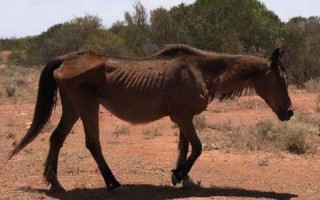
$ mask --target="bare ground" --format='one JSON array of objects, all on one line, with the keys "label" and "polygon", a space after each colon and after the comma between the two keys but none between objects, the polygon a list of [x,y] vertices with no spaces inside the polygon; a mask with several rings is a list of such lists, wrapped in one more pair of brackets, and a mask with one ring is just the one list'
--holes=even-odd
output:
[{"label": "bare ground", "polygon": [[[43,133],[21,153],[8,162],[7,157],[13,147],[25,133],[33,115],[34,104],[13,104],[7,103],[0,106],[0,125],[1,129],[0,140],[0,199],[145,199],[254,199],[258,198],[267,199],[320,199],[320,152],[295,155],[280,150],[272,151],[252,151],[234,148],[213,148],[205,150],[192,169],[190,176],[202,187],[195,189],[182,189],[181,186],[175,187],[171,185],[171,171],[175,165],[177,154],[177,130],[167,118],[145,125],[133,126],[119,120],[101,108],[101,141],[105,158],[116,176],[123,186],[120,190],[112,191],[107,191],[99,171],[93,159],[85,147],[82,125],[79,121],[65,143],[60,155],[58,174],[60,180],[67,192],[63,194],[51,194],[42,176],[44,162],[46,158],[50,133],[58,121],[62,108],[58,105],[52,120]],[[221,103],[213,102],[205,113],[206,121],[212,123],[253,124],[261,120],[269,120],[275,123],[280,123],[270,109],[257,96],[241,97],[237,102],[230,101]],[[296,112],[305,113],[316,113],[316,94],[295,90],[291,94]],[[205,139],[201,140],[206,143]]]}]

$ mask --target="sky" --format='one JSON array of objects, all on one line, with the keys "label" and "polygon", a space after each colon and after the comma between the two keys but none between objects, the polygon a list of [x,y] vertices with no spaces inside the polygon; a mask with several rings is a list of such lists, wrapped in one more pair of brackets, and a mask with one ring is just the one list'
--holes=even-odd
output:
[{"label": "sky", "polygon": [[[86,14],[95,15],[102,19],[103,26],[110,27],[116,20],[123,20],[125,11],[133,12],[133,6],[137,0],[0,0],[0,38],[22,37],[26,36],[37,35],[45,31],[54,24],[66,22],[76,17],[86,16]],[[305,17],[314,16],[320,16],[320,0],[260,0],[266,5],[268,9],[273,11],[279,16],[281,20],[286,22],[291,18],[295,16],[301,16]],[[173,6],[183,3],[188,4],[195,2],[195,0],[139,0],[145,6],[148,11],[159,7],[163,7],[169,9]]]}]

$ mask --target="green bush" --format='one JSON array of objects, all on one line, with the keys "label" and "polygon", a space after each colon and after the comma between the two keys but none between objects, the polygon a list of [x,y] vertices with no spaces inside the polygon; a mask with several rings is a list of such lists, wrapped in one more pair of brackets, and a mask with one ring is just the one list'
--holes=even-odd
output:
[{"label": "green bush", "polygon": [[16,51],[12,52],[8,59],[8,63],[14,65],[25,65],[25,64],[26,59],[24,53],[21,51]]},{"label": "green bush", "polygon": [[38,65],[47,63],[50,59],[73,51],[86,50],[94,50],[101,53],[111,55],[118,55],[127,54],[123,40],[118,36],[103,28],[101,23],[101,19],[95,16],[88,15],[84,17],[79,17],[65,23],[55,25],[42,34],[34,38],[26,50],[26,64],[31,65]]}]

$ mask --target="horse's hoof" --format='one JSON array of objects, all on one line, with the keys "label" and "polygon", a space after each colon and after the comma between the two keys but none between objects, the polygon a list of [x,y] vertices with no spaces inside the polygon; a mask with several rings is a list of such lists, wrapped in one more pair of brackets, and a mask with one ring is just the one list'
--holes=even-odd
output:
[{"label": "horse's hoof", "polygon": [[172,174],[171,178],[173,186],[175,186],[180,182],[176,175],[173,173]]},{"label": "horse's hoof", "polygon": [[107,187],[108,190],[114,190],[120,187],[121,185],[118,181],[114,181],[116,182],[110,183],[108,184]]},{"label": "horse's hoof", "polygon": [[128,192],[128,188],[124,186],[120,186],[120,187],[115,188],[109,191],[110,192],[114,194],[127,194]]},{"label": "horse's hoof", "polygon": [[60,193],[64,193],[67,191],[60,185],[58,186],[51,186],[50,191],[50,193],[54,193],[55,194]]},{"label": "horse's hoof", "polygon": [[179,183],[181,182],[184,177],[188,176],[188,174],[186,174],[181,171],[176,170],[172,170],[172,174],[171,179],[172,179],[172,183],[174,186]]},{"label": "horse's hoof", "polygon": [[200,185],[196,183],[188,176],[186,176],[182,181],[182,188],[188,189],[195,188],[199,188],[200,186]]}]

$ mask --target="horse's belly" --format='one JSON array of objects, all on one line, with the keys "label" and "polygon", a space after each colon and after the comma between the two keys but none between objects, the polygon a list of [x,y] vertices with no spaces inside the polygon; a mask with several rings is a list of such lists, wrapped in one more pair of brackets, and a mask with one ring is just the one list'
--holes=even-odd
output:
[{"label": "horse's belly", "polygon": [[101,104],[109,111],[114,115],[123,120],[132,123],[147,123],[161,118],[167,115],[167,111],[165,103],[158,98],[147,97],[143,98],[136,97],[132,98],[128,97],[124,99],[117,99],[113,96],[112,100],[105,99],[101,99]]}]

